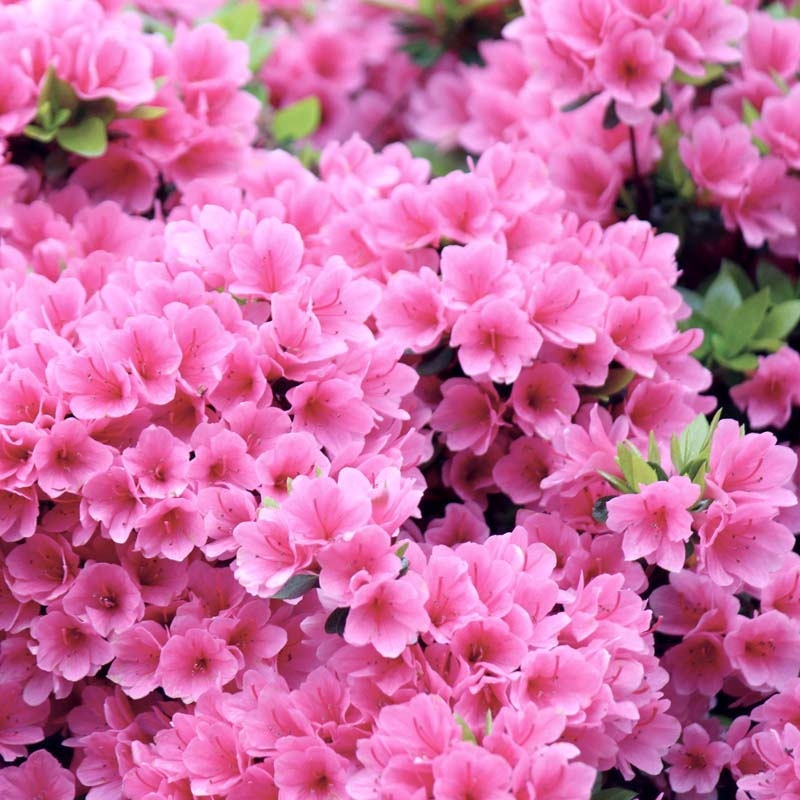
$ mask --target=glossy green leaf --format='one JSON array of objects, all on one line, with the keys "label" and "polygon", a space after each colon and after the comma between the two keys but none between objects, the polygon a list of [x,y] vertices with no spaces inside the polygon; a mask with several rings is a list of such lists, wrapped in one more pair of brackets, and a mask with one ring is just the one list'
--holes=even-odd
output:
[{"label": "glossy green leaf", "polygon": [[672,77],[675,82],[688,85],[697,86],[704,86],[710,84],[724,75],[725,69],[723,65],[714,63],[705,65],[705,73],[701,76],[690,75],[679,69],[675,70]]},{"label": "glossy green leaf", "polygon": [[611,100],[605,110],[602,122],[603,129],[610,130],[616,127],[621,121],[617,113],[615,102]]},{"label": "glossy green leaf", "polygon": [[319,99],[314,96],[310,96],[278,110],[273,115],[272,130],[275,139],[280,143],[286,143],[307,137],[315,132],[319,126],[321,119],[321,105]]},{"label": "glossy green leaf", "polygon": [[458,714],[454,714],[454,719],[462,731],[462,739],[467,742],[477,744],[477,740],[472,730],[464,718]]},{"label": "glossy green leaf", "polygon": [[292,576],[280,590],[270,597],[273,599],[293,599],[301,597],[310,590],[316,588],[319,584],[318,576],[314,574],[301,573]]},{"label": "glossy green leaf", "polygon": [[97,117],[87,117],[78,124],[59,128],[56,134],[56,140],[63,149],[88,158],[100,156],[104,154],[107,148],[107,134],[106,127],[102,120]]},{"label": "glossy green leaf", "polygon": [[343,636],[347,619],[350,609],[347,607],[338,607],[331,612],[324,623],[324,629],[327,634]]},{"label": "glossy green leaf", "polygon": [[621,493],[631,493],[633,490],[624,480],[612,474],[602,470],[596,470],[610,485]]},{"label": "glossy green leaf", "polygon": [[599,91],[595,91],[583,95],[568,103],[561,107],[561,112],[566,113],[572,112],[584,106],[601,93]]},{"label": "glossy green leaf", "polygon": [[786,273],[765,259],[761,259],[757,264],[756,275],[757,284],[761,288],[769,287],[771,296],[774,303],[781,303],[788,300],[794,299],[796,295],[794,283]]},{"label": "glossy green leaf", "polygon": [[123,118],[127,118],[145,120],[152,120],[157,119],[163,116],[167,113],[167,108],[158,106],[146,105],[139,105],[128,111],[120,113],[116,116]]},{"label": "glossy green leaf", "polygon": [[56,129],[46,129],[34,124],[29,124],[23,129],[23,133],[30,138],[45,143],[51,142],[55,137],[56,133]]}]

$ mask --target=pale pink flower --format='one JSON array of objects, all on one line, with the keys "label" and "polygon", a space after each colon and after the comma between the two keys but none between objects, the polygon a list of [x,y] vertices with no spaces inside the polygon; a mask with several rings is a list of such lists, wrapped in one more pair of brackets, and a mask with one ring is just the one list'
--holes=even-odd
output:
[{"label": "pale pink flower", "polygon": [[614,100],[641,109],[645,109],[658,102],[662,86],[673,72],[674,60],[672,54],[663,47],[649,30],[638,27],[631,21],[621,21],[607,31],[597,53],[595,64],[595,75]]},{"label": "pale pink flower", "polygon": [[693,790],[699,793],[711,793],[717,786],[721,771],[729,761],[732,751],[729,745],[721,741],[711,741],[708,733],[701,725],[694,723],[684,728],[680,744],[673,745],[663,759],[672,766],[667,770],[671,787],[675,792],[688,792]]},{"label": "pale pink flower", "polygon": [[800,659],[800,633],[795,622],[780,612],[772,610],[750,619],[738,616],[734,627],[725,638],[725,651],[734,667],[740,671],[747,684],[754,689],[771,688],[781,690],[798,675]]},{"label": "pale pink flower", "polygon": [[157,672],[161,652],[169,637],[165,628],[153,620],[146,620],[132,626],[113,638],[112,643],[114,658],[108,672],[108,679],[121,686],[129,698],[136,699],[144,697],[161,685]]},{"label": "pale pink flower", "polygon": [[79,573],[79,559],[67,540],[60,536],[52,536],[42,533],[35,533],[8,553],[5,560],[6,573],[5,580],[15,598],[22,602],[33,600],[46,606],[65,594],[73,584]]},{"label": "pale pink flower", "polygon": [[731,388],[731,397],[739,408],[747,413],[751,426],[757,429],[771,426],[782,428],[789,420],[793,406],[800,405],[800,353],[785,345],[773,354],[759,357],[756,372],[752,377]]},{"label": "pale pink flower", "polygon": [[[44,736],[44,727],[47,723],[50,711],[50,704],[45,700],[35,704],[28,704],[23,697],[22,688],[17,681],[5,681],[0,684],[0,745],[0,756],[6,761],[12,761],[26,755],[27,751],[26,745],[41,742]],[[5,775],[5,770],[1,770],[0,776]]]},{"label": "pale pink flower", "polygon": [[135,547],[149,558],[161,556],[174,561],[183,561],[195,547],[200,547],[206,542],[207,537],[202,518],[196,508],[194,497],[185,494],[181,497],[170,497],[155,502],[148,510],[139,522]]}]

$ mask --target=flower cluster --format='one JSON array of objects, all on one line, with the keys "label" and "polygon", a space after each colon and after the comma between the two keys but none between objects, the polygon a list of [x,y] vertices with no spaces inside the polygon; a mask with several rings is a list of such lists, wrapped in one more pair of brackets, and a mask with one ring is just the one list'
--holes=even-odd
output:
[{"label": "flower cluster", "polygon": [[[499,38],[480,43],[481,66],[458,61],[505,12],[502,4],[397,5],[331,2],[308,14],[289,3],[147,2],[24,0],[0,6],[0,37],[19,43],[0,74],[0,412],[0,795],[16,800],[250,798],[491,798],[583,800],[605,789],[711,800],[719,786],[745,800],[781,799],[799,791],[795,751],[800,729],[800,558],[795,554],[797,454],[770,432],[749,433],[715,407],[734,412],[719,384],[737,370],[749,376],[729,393],[756,428],[787,426],[800,399],[791,334],[800,317],[795,283],[779,266],[760,264],[756,276],[728,262],[709,285],[680,293],[692,236],[657,228],[662,178],[677,209],[720,213],[742,244],[796,257],[791,116],[798,72],[793,19],[743,3],[597,0],[528,2]],[[461,169],[445,169],[435,152],[394,140],[410,132],[475,153]],[[301,116],[308,107],[322,112],[317,129]]]}]

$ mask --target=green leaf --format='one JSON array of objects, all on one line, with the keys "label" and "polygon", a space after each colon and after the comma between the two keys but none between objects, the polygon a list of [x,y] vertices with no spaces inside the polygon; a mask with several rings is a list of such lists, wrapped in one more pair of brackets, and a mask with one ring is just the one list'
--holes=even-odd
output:
[{"label": "green leaf", "polygon": [[116,117],[144,120],[152,120],[160,118],[167,113],[167,108],[158,106],[146,105],[139,105],[128,111],[118,113]]},{"label": "green leaf", "polygon": [[633,463],[633,476],[636,489],[641,485],[646,485],[654,483],[659,480],[657,473],[648,463],[637,454],[634,458]]},{"label": "green leaf", "polygon": [[343,636],[347,617],[350,609],[347,607],[338,607],[331,612],[324,624],[324,629],[327,634]]},{"label": "green leaf", "polygon": [[800,300],[788,300],[774,306],[768,310],[757,333],[758,338],[772,338],[780,340],[787,338],[794,330],[800,321]]},{"label": "green leaf", "polygon": [[678,68],[674,72],[672,78],[675,82],[682,84],[696,86],[704,86],[713,82],[724,75],[725,69],[723,65],[714,63],[705,65],[705,73],[701,76],[697,76],[689,75]]},{"label": "green leaf", "polygon": [[301,597],[310,590],[317,587],[320,583],[316,574],[301,573],[292,576],[280,590],[271,596],[271,599],[293,599]]},{"label": "green leaf", "polygon": [[438,42],[432,42],[426,39],[418,38],[408,41],[400,47],[401,51],[406,52],[413,63],[425,69],[429,68],[435,65],[445,52],[444,46]]},{"label": "green leaf", "polygon": [[742,304],[742,295],[737,286],[735,281],[729,274],[721,272],[714,280],[706,292],[703,309],[704,316],[721,328],[730,317],[734,310]]},{"label": "green leaf", "polygon": [[477,739],[465,719],[460,714],[454,714],[454,719],[462,731],[462,736],[463,740],[477,745]]},{"label": "green leaf", "polygon": [[493,718],[491,710],[487,708],[485,726],[484,732],[485,736],[489,736],[492,732],[493,726]]},{"label": "green leaf", "polygon": [[273,40],[265,35],[259,35],[253,34],[246,39],[250,51],[249,66],[250,70],[256,74],[272,51],[273,47]]},{"label": "green leaf", "polygon": [[56,140],[63,149],[88,158],[100,156],[104,154],[107,148],[107,134],[106,127],[102,120],[97,117],[87,117],[76,125],[59,128],[56,134]]},{"label": "green leaf", "polygon": [[606,496],[597,499],[594,503],[591,514],[592,518],[599,524],[606,524],[608,516],[607,502],[614,497],[612,496]]},{"label": "green leaf", "polygon": [[648,460],[647,464],[648,464],[655,473],[657,477],[658,481],[668,481],[669,477],[659,463]]},{"label": "green leaf", "polygon": [[45,143],[49,143],[55,138],[57,130],[56,129],[46,130],[34,124],[29,124],[23,129],[23,133],[30,138]]},{"label": "green leaf", "polygon": [[710,425],[705,415],[699,414],[681,433],[677,440],[678,445],[681,456],[681,462],[685,466],[693,459],[700,455],[709,437]]},{"label": "green leaf", "polygon": [[718,355],[717,360],[721,366],[737,372],[747,373],[755,371],[758,365],[758,361],[757,356],[751,353],[746,353],[729,358]]},{"label": "green leaf", "polygon": [[591,800],[635,800],[638,796],[637,792],[631,790],[620,788],[608,788],[592,794]]},{"label": "green leaf", "polygon": [[601,93],[600,91],[595,91],[583,95],[568,103],[560,108],[560,111],[564,113],[568,113],[576,110],[584,106]]},{"label": "green leaf", "polygon": [[402,559],[407,551],[410,543],[406,541],[394,552],[397,557]]},{"label": "green leaf", "polygon": [[227,32],[229,37],[236,40],[244,40],[261,23],[261,12],[259,4],[253,0],[237,0],[228,4],[213,15],[212,21]]},{"label": "green leaf", "polygon": [[415,157],[424,158],[430,162],[432,176],[439,177],[457,170],[467,171],[466,155],[460,150],[441,151],[435,144],[419,140],[406,141],[406,145]]},{"label": "green leaf", "polygon": [[759,288],[769,287],[772,300],[776,303],[781,303],[788,300],[794,299],[796,295],[795,286],[793,282],[786,273],[765,259],[760,259],[757,265],[756,274],[756,278]]},{"label": "green leaf", "polygon": [[417,373],[422,376],[433,375],[445,370],[451,363],[456,351],[446,345],[426,355],[416,368]]},{"label": "green leaf", "polygon": [[756,291],[754,286],[747,273],[739,264],[724,257],[721,261],[721,272],[733,278],[742,297],[747,298]]},{"label": "green leaf", "polygon": [[637,487],[633,478],[633,453],[631,447],[626,443],[622,442],[617,445],[617,455],[616,460],[624,477],[627,484],[631,487],[632,491],[637,491]]},{"label": "green leaf", "polygon": [[272,131],[276,140],[281,144],[301,139],[314,133],[319,126],[321,119],[321,105],[319,99],[315,96],[310,96],[280,109],[273,114]]},{"label": "green leaf", "polygon": [[751,341],[750,345],[750,349],[755,352],[762,352],[773,353],[780,349],[786,343],[782,339],[766,338],[756,338]]},{"label": "green leaf", "polygon": [[783,94],[789,94],[790,89],[788,85],[781,75],[773,68],[770,69],[770,74],[775,84],[776,84]]},{"label": "green leaf", "polygon": [[280,508],[279,503],[273,498],[265,495],[262,499],[262,507],[267,508]]},{"label": "green leaf", "polygon": [[605,110],[602,122],[602,125],[605,130],[610,130],[616,127],[621,121],[617,114],[616,108],[614,100],[611,100]]},{"label": "green leaf", "polygon": [[760,118],[760,113],[756,108],[746,97],[742,102],[742,118],[745,124],[749,126]]},{"label": "green leaf", "polygon": [[648,462],[660,465],[660,450],[653,431],[650,431],[648,438],[648,453],[647,458]]},{"label": "green leaf", "polygon": [[745,300],[730,316],[722,328],[722,333],[725,344],[725,356],[729,357],[739,355],[756,335],[764,321],[767,310],[770,304],[770,294],[769,289],[765,288]]},{"label": "green leaf", "polygon": [[607,400],[622,391],[633,379],[637,375],[634,371],[624,368],[611,368],[604,384],[601,387],[589,389],[585,394]]},{"label": "green leaf", "polygon": [[623,480],[612,474],[602,470],[596,470],[613,488],[624,494],[627,493],[632,493],[633,489]]}]

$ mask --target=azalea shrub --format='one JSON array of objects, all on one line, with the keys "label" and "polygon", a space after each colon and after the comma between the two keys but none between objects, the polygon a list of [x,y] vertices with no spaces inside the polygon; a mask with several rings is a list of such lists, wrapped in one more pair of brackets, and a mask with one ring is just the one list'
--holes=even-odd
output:
[{"label": "azalea shrub", "polygon": [[0,795],[6,800],[285,800],[398,798],[556,800],[776,800],[800,795],[800,561],[796,549],[800,386],[798,258],[800,254],[800,6],[751,0],[410,0],[326,0],[313,7],[290,0],[11,0],[0,14],[0,366]]}]

